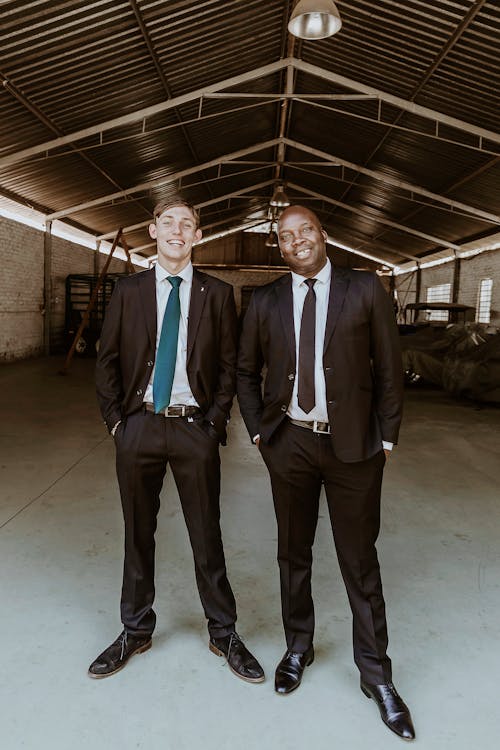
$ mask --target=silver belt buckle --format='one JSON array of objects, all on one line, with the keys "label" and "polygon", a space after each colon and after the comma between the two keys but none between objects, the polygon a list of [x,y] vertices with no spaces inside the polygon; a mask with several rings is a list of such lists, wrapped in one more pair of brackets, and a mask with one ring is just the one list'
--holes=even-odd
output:
[{"label": "silver belt buckle", "polygon": [[[186,406],[184,405],[172,405],[170,408],[170,406],[166,408],[165,412],[165,416],[169,418],[171,418],[184,417],[185,415]],[[169,409],[175,410],[177,413],[175,413],[169,414]],[[180,410],[180,413],[177,412]]]},{"label": "silver belt buckle", "polygon": [[314,433],[330,435],[331,434],[330,429],[330,425],[327,423],[321,421],[315,420],[313,422],[313,431]]}]

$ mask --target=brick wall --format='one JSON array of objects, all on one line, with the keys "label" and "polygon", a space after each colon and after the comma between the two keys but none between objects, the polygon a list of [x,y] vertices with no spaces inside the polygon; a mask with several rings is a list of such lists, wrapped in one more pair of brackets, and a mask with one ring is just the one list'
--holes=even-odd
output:
[{"label": "brick wall", "polygon": [[[0,362],[38,356],[43,353],[43,252],[44,234],[39,230],[0,216],[0,263],[2,270],[0,277]],[[54,346],[62,345],[65,307],[65,279],[68,274],[95,272],[95,252],[61,238],[53,237],[51,289],[51,340]],[[462,261],[458,302],[476,307],[480,279],[493,278],[492,323],[500,326],[500,251],[491,251]],[[282,274],[278,271],[269,271],[212,269],[207,272],[234,285],[237,308],[241,310],[241,291],[243,287],[251,287],[268,283]],[[425,301],[427,287],[453,281],[453,262],[422,270],[421,301]],[[396,286],[401,304],[415,302],[416,273],[396,276]],[[125,263],[120,260],[112,260],[109,272],[120,273],[125,272]],[[98,261],[101,269],[105,258],[100,254]],[[201,256],[198,260],[207,262],[208,258]]]},{"label": "brick wall", "polygon": [[[500,327],[500,251],[496,250],[461,260],[458,302],[476,308],[480,281],[484,278],[493,278],[493,283],[491,314],[491,323]],[[452,262],[422,270],[420,302],[426,301],[428,287],[446,283],[450,283],[453,290],[454,263]],[[398,291],[399,303],[403,305],[415,302],[416,278],[416,273],[402,274],[396,277],[396,287]]]},{"label": "brick wall", "polygon": [[[0,216],[0,362],[26,358],[43,354],[43,337],[44,233],[24,224]],[[58,237],[52,237],[52,264],[50,297],[51,333],[51,343],[55,349],[62,344],[65,308],[65,280],[67,275],[75,273],[94,273],[95,251]],[[125,272],[125,263],[120,260],[112,260],[110,272]]]},{"label": "brick wall", "polygon": [[260,286],[269,283],[277,278],[287,272],[266,271],[242,270],[206,269],[207,273],[229,283],[233,286],[236,305],[238,313],[241,311],[241,293],[243,287],[251,287]]},{"label": "brick wall", "polygon": [[0,361],[10,360],[39,355],[42,351],[43,339],[43,234],[22,224],[0,217]]},{"label": "brick wall", "polygon": [[489,278],[493,279],[492,299],[491,310],[491,323],[500,326],[500,251],[490,251],[461,262],[461,268],[459,294],[459,301],[464,304],[471,305],[477,308],[477,300],[480,281],[485,278]]}]

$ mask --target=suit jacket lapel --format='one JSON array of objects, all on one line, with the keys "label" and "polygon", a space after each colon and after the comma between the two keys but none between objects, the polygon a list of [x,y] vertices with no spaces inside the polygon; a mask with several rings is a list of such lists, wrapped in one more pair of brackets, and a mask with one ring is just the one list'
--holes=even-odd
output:
[{"label": "suit jacket lapel", "polygon": [[282,283],[276,289],[276,294],[278,298],[278,305],[282,322],[283,329],[290,351],[293,361],[295,364],[296,353],[295,332],[294,328],[293,305],[292,278],[290,274],[282,278]]},{"label": "suit jacket lapel", "polygon": [[338,319],[343,307],[350,281],[345,270],[341,268],[332,266],[332,273],[329,298],[327,319],[324,344],[324,352],[325,352],[333,335]]},{"label": "suit jacket lapel", "polygon": [[211,278],[193,268],[193,274],[188,321],[187,352],[187,361],[189,361],[193,348],[196,337],[201,315],[203,310],[207,294],[207,287]]},{"label": "suit jacket lapel", "polygon": [[150,345],[154,353],[156,346],[157,322],[156,289],[156,278],[155,269],[153,268],[136,276],[140,291],[140,297],[142,304]]}]

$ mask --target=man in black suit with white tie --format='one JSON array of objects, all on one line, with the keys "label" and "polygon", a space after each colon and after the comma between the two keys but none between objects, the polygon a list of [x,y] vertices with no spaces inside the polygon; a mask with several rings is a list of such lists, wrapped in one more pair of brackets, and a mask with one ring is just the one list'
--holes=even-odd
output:
[{"label": "man in black suit with white tie", "polygon": [[[397,328],[391,302],[375,274],[334,267],[326,255],[326,236],[315,213],[301,206],[291,206],[282,213],[278,226],[279,249],[292,273],[254,291],[243,325],[237,369],[237,390],[241,412],[252,440],[258,446],[270,474],[277,523],[282,612],[287,650],[276,670],[275,691],[284,695],[299,687],[305,667],[313,663],[314,612],[311,591],[312,548],[317,522],[320,491],[324,485],[338,559],[352,610],[354,658],[361,675],[361,690],[377,702],[384,723],[399,736],[411,740],[415,736],[410,713],[392,683],[391,662],[387,654],[388,638],[380,572],[375,544],[380,527],[380,496],[383,466],[397,440],[402,411],[402,367]],[[262,372],[266,372],[262,390]]]}]

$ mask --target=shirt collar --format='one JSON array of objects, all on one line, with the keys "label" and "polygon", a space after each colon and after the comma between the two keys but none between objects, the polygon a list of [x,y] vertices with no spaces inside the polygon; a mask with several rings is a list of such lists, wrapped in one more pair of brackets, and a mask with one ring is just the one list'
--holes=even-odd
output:
[{"label": "shirt collar", "polygon": [[[155,265],[155,273],[156,283],[160,283],[172,275],[157,262]],[[193,276],[193,267],[190,261],[185,268],[176,275],[182,278],[184,282],[191,283]]]},{"label": "shirt collar", "polygon": [[[329,284],[331,279],[331,262],[327,257],[325,266],[315,275],[315,279],[322,284]],[[296,288],[305,282],[306,277],[300,275],[292,271],[291,270],[292,282],[293,286]]]}]

